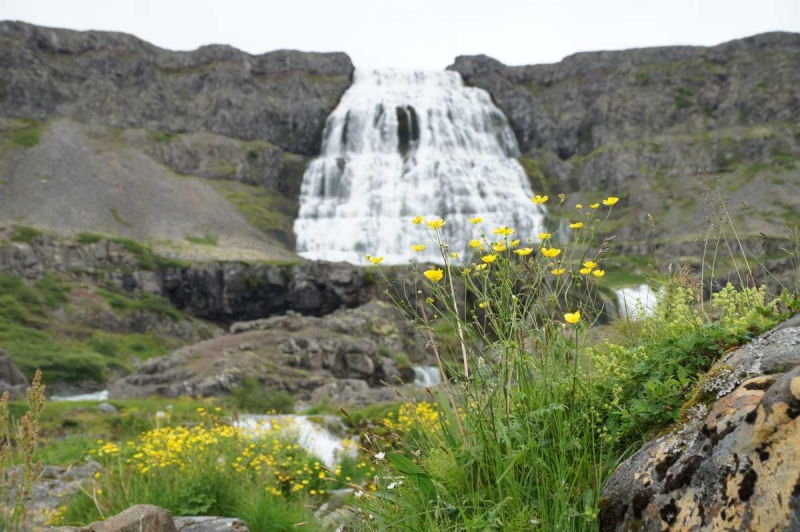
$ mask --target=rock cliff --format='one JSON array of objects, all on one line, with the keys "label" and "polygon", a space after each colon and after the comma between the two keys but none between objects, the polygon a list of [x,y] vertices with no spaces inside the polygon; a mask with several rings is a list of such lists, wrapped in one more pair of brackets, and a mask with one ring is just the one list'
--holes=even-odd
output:
[{"label": "rock cliff", "polygon": [[176,133],[210,132],[242,140],[270,142],[287,151],[308,155],[318,153],[324,121],[349,84],[354,67],[348,56],[342,53],[310,53],[287,50],[251,55],[228,46],[209,45],[190,52],[175,52],[162,49],[127,34],[92,31],[83,32],[34,26],[20,22],[0,21],[0,116],[46,120],[67,116],[81,122],[125,128],[139,128]]},{"label": "rock cliff", "polygon": [[[696,240],[705,230],[704,220],[715,215],[704,208],[717,191],[728,200],[739,234],[778,236],[786,234],[785,226],[797,224],[800,207],[800,128],[800,95],[796,88],[800,82],[800,34],[768,33],[709,47],[670,47],[574,54],[555,64],[510,67],[486,56],[461,56],[449,68],[460,72],[468,84],[486,89],[508,117],[524,154],[521,160],[537,192],[578,192],[583,203],[613,194],[622,197],[620,205],[627,213],[628,227],[615,227],[613,231],[635,251],[642,252],[649,232],[647,213],[655,219],[659,246],[668,246],[669,256],[696,254]],[[721,177],[717,188],[696,178],[701,168]]]}]

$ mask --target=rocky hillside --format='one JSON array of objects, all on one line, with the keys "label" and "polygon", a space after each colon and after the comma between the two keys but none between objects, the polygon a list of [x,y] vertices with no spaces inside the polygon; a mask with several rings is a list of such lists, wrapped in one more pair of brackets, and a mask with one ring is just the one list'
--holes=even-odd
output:
[{"label": "rocky hillside", "polygon": [[82,32],[0,21],[0,222],[37,226],[70,234],[91,231],[146,241],[168,254],[193,259],[291,260],[294,240],[292,229],[306,159],[318,152],[325,120],[351,82],[353,66],[346,54],[279,51],[253,56],[227,46],[206,46],[191,52],[166,51],[129,35],[96,31]]},{"label": "rocky hillside", "polygon": [[800,34],[768,33],[711,47],[669,47],[575,54],[556,64],[511,67],[485,56],[461,56],[448,68],[460,72],[468,84],[486,89],[508,117],[524,154],[521,160],[536,190],[552,193],[580,191],[584,201],[614,194],[624,198],[620,205],[633,216],[625,218],[638,226],[617,228],[617,233],[632,251],[644,251],[649,228],[647,213],[655,219],[659,244],[669,256],[697,254],[699,236],[706,231],[708,188],[696,176],[701,168],[719,176],[719,191],[729,199],[733,220],[741,234],[779,237],[786,234],[786,226],[800,223],[800,126]]}]

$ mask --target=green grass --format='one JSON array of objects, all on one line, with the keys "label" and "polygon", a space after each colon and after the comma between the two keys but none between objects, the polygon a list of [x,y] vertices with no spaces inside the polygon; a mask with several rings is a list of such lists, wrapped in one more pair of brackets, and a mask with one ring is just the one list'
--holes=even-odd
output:
[{"label": "green grass", "polygon": [[111,207],[109,210],[112,216],[116,222],[126,227],[130,228],[133,224],[129,221],[123,218],[115,207]]},{"label": "green grass", "polygon": [[144,270],[153,270],[157,268],[165,268],[169,267],[176,268],[187,268],[191,266],[191,262],[162,256],[155,252],[147,245],[132,239],[119,237],[108,237],[109,241],[120,245],[128,252],[137,257],[140,267]]},{"label": "green grass", "polygon": [[201,237],[189,235],[185,235],[184,238],[187,241],[194,244],[208,246],[218,246],[218,239],[216,236],[207,234]]},{"label": "green grass", "polygon": [[180,134],[160,131],[150,131],[149,134],[151,138],[158,142],[169,143],[180,138]]},{"label": "green grass", "polygon": [[[27,377],[31,378],[37,369],[42,369],[46,381],[80,382],[86,380],[105,382],[108,369],[128,367],[133,356],[142,360],[166,354],[180,344],[178,340],[153,333],[132,333],[126,334],[91,329],[59,319],[53,319],[53,312],[63,308],[66,314],[70,313],[69,293],[75,288],[86,289],[49,274],[34,283],[27,283],[18,275],[0,275],[0,349],[6,350]],[[118,313],[146,313],[174,320],[186,318],[185,314],[175,308],[164,298],[146,293],[126,295],[98,288],[97,293]]]},{"label": "green grass", "polygon": [[86,232],[82,232],[77,235],[76,239],[78,243],[83,244],[92,244],[97,243],[107,238],[103,235],[92,233]]},{"label": "green grass", "polygon": [[40,141],[40,137],[49,128],[49,123],[31,119],[14,119],[9,121],[9,125],[7,129],[0,131],[0,150],[17,147],[30,148],[35,147]]},{"label": "green grass", "polygon": [[26,226],[14,225],[14,234],[11,239],[14,242],[31,243],[35,239],[43,235],[43,231],[39,229],[31,227]]},{"label": "green grass", "polygon": [[216,189],[222,195],[244,214],[247,219],[254,227],[267,235],[288,249],[294,246],[295,237],[293,230],[294,220],[297,214],[298,203],[260,187],[231,181],[214,181],[213,185]]}]

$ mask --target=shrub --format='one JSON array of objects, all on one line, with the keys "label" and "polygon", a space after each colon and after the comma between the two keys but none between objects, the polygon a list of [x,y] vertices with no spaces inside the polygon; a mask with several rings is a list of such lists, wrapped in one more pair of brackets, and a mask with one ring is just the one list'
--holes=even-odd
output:
[{"label": "shrub", "polygon": [[294,413],[294,399],[291,394],[285,391],[275,391],[268,388],[255,377],[249,377],[244,379],[241,383],[234,387],[231,393],[231,397],[234,404],[239,408],[245,411],[253,413],[263,413],[272,412],[282,414]]}]

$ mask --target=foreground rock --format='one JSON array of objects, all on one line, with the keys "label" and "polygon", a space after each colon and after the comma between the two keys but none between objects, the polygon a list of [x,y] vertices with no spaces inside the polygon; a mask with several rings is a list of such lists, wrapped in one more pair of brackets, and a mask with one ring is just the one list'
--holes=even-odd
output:
[{"label": "foreground rock", "polygon": [[638,530],[649,531],[673,530],[692,531],[718,530],[769,531],[800,530],[800,315],[730,354],[713,367],[701,392],[714,403],[709,407],[701,403],[690,410],[688,422],[646,445],[618,468],[607,484],[601,504],[600,527],[603,532]]},{"label": "foreground rock", "polygon": [[249,532],[247,525],[241,520],[234,518],[208,517],[173,517],[170,512],[152,505],[136,505],[104,521],[93,523],[84,527],[62,527],[50,530],[65,532],[222,532],[226,531],[239,532]]},{"label": "foreground rock", "polygon": [[[413,380],[413,370],[398,367],[398,363],[424,362],[423,349],[400,312],[390,304],[375,300],[355,309],[343,309],[321,318],[300,315],[292,312],[263,320],[233,324],[230,334],[180,349],[168,356],[150,360],[136,372],[114,383],[111,388],[111,396],[119,398],[161,396],[209,396],[230,393],[236,385],[249,377],[258,379],[262,385],[271,390],[285,390],[302,399],[308,399],[314,390],[339,379],[352,379],[362,383],[349,387],[355,396],[365,397],[365,388],[380,386],[382,382],[395,382]],[[343,389],[327,389],[333,398],[342,398]]]}]

